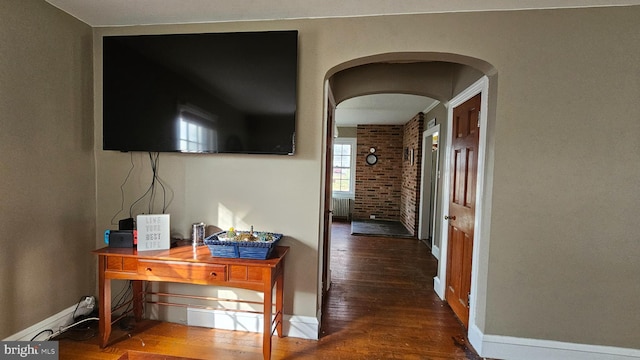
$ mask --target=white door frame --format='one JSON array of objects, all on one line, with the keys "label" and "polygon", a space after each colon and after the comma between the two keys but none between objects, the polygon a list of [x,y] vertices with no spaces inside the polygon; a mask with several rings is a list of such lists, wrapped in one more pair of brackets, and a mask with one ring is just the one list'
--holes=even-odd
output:
[{"label": "white door frame", "polygon": [[[478,275],[480,271],[480,254],[487,254],[489,239],[484,236],[482,227],[485,223],[485,215],[483,201],[490,201],[487,195],[483,193],[485,177],[487,134],[487,115],[489,92],[489,78],[484,76],[455,97],[447,105],[447,121],[445,145],[445,161],[442,179],[443,185],[441,227],[440,225],[441,254],[438,266],[438,274],[434,279],[434,288],[440,299],[445,299],[446,287],[448,243],[448,223],[443,216],[449,212],[449,200],[451,168],[451,132],[453,120],[453,109],[479,93],[481,93],[480,130],[476,192],[476,205],[473,254],[472,256],[471,293],[469,305],[469,334],[479,332],[476,322],[476,316],[479,304],[478,299]],[[481,291],[486,295],[486,287]],[[481,272],[486,274],[486,268]],[[481,265],[485,267],[486,263]]]},{"label": "white door frame", "polygon": [[[432,194],[431,191],[431,173],[433,166],[432,149],[433,135],[440,132],[440,125],[438,124],[423,132],[422,141],[422,161],[420,201],[419,208],[418,239],[424,240],[430,235],[431,237],[431,249],[434,256],[439,260],[439,250],[434,243],[436,224],[438,184],[439,174],[439,154],[435,160],[436,164],[435,168],[436,174],[435,186]],[[430,207],[430,197],[435,196],[433,207]],[[431,223],[432,234],[428,233],[429,223]]]}]

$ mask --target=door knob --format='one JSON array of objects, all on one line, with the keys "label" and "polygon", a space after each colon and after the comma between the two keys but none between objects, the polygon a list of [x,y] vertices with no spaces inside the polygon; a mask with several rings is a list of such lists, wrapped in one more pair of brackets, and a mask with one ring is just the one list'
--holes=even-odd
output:
[{"label": "door knob", "polygon": [[456,220],[456,216],[451,216],[445,215],[444,218],[446,220]]}]

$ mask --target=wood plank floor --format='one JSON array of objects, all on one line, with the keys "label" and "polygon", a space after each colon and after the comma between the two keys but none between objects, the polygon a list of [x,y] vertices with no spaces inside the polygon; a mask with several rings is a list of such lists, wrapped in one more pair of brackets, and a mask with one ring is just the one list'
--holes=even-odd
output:
[{"label": "wood plank floor", "polygon": [[[464,330],[446,303],[440,300],[433,290],[433,278],[436,273],[437,263],[426,246],[415,239],[356,236],[351,236],[349,223],[334,223],[332,230],[331,268],[333,282],[325,303],[321,337],[318,341],[295,338],[273,338],[272,359],[345,359],[480,359],[468,342]],[[261,334],[208,329],[162,322],[146,321],[136,328],[135,333],[121,332],[125,339],[101,350],[95,336],[85,340],[77,339],[87,334],[68,333],[60,341],[60,360],[118,359],[129,350],[156,353],[196,359],[237,360],[261,359]]]}]

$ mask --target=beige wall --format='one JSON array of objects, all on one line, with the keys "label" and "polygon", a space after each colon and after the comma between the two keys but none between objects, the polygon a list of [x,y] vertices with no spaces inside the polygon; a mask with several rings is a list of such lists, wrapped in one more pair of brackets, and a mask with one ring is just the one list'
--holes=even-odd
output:
[{"label": "beige wall", "polygon": [[95,245],[95,185],[93,151],[92,40],[91,28],[41,1],[4,0],[0,4],[0,151],[3,155],[0,164],[0,325],[1,340],[77,303],[81,296],[95,294],[95,258],[90,252]]},{"label": "beige wall", "polygon": [[[96,39],[103,33],[296,29],[300,30],[298,152],[294,157],[214,156],[162,155],[161,175],[175,195],[170,209],[173,229],[185,233],[191,221],[262,228],[285,233],[285,244],[292,246],[286,269],[285,313],[313,317],[318,307],[317,288],[322,188],[323,84],[328,71],[355,59],[396,52],[453,53],[484,60],[497,69],[488,136],[488,190],[492,190],[490,228],[486,230],[489,255],[480,260],[488,267],[480,276],[482,286],[478,324],[485,334],[640,348],[640,325],[632,315],[640,312],[639,301],[640,245],[633,216],[640,212],[639,114],[640,7],[422,15],[323,20],[274,21],[183,26],[95,29]],[[93,259],[86,256],[87,249],[100,243],[100,235],[120,208],[120,186],[130,167],[130,155],[101,151],[100,44],[95,45],[95,138],[97,212],[94,244],[85,245],[87,233],[93,230],[91,155],[86,149],[86,103],[90,101],[90,58],[83,52],[87,28],[39,3],[14,1],[0,5],[11,21],[2,21],[3,55],[0,59],[2,119],[2,145],[5,155],[2,174],[2,304],[11,314],[2,316],[2,331],[7,334],[72,304],[94,281]],[[149,181],[148,165],[138,167],[126,190],[128,203]],[[18,308],[37,302],[38,313],[23,313]],[[47,242],[42,240],[42,229],[24,231],[35,222],[47,230]],[[224,173],[250,171],[260,176],[232,177]],[[134,161],[145,164],[144,155],[134,154]],[[40,144],[40,150],[25,150],[28,144]],[[35,127],[45,129],[35,137],[30,130]],[[14,49],[5,56],[5,41]],[[60,293],[62,284],[72,290]]]},{"label": "beige wall", "polygon": [[[485,287],[478,302],[486,304],[476,322],[484,333],[638,348],[639,325],[627,316],[640,310],[633,300],[640,292],[638,283],[626,281],[640,272],[639,247],[629,215],[638,213],[640,200],[636,187],[640,172],[637,160],[639,123],[637,68],[640,7],[625,8],[449,14],[324,20],[307,20],[164,27],[104,29],[96,33],[222,31],[291,28],[300,30],[300,62],[298,130],[299,153],[294,157],[269,159],[246,156],[164,156],[163,168],[179,199],[172,206],[173,224],[183,232],[194,219],[225,226],[221,208],[239,222],[283,232],[286,244],[293,246],[287,269],[286,313],[313,317],[318,306],[316,299],[322,166],[323,113],[323,80],[331,69],[355,59],[396,52],[454,53],[483,60],[496,67],[498,81],[490,117],[488,185],[493,192],[491,224],[486,273],[481,274]],[[128,168],[129,155],[98,152],[98,230],[106,226],[118,202],[119,185]],[[220,173],[250,168],[264,177],[232,179]],[[97,140],[101,123],[99,101],[96,114]],[[583,331],[593,326],[604,331]]]},{"label": "beige wall", "polygon": [[356,136],[357,131],[357,127],[353,126],[355,127],[338,127],[338,137],[341,138],[355,138]]}]

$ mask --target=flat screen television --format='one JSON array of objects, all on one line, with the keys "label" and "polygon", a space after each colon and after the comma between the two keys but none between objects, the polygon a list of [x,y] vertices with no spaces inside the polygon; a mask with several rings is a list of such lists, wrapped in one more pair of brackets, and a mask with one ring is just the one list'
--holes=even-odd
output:
[{"label": "flat screen television", "polygon": [[298,32],[294,30],[281,31],[149,35],[103,36],[103,150],[158,152],[277,154],[292,155],[295,150],[295,139],[297,96],[297,66]]}]

